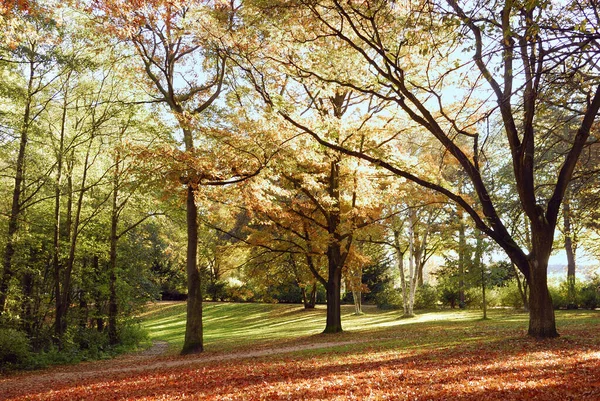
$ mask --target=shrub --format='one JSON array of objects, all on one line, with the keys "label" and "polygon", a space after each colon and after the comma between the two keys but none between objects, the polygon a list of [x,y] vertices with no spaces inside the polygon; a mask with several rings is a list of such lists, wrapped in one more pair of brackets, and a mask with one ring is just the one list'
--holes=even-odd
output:
[{"label": "shrub", "polygon": [[415,296],[415,301],[414,305],[415,309],[431,309],[437,307],[438,296],[436,288],[428,284],[425,284],[417,289]]},{"label": "shrub", "polygon": [[23,367],[28,364],[31,356],[31,349],[29,341],[25,333],[11,328],[2,328],[0,331],[0,365],[1,369],[7,369]]},{"label": "shrub", "polygon": [[440,297],[442,304],[449,307],[454,308],[459,305],[459,291],[455,287],[448,285],[444,285],[440,287]]},{"label": "shrub", "polygon": [[128,322],[122,326],[119,331],[119,342],[121,347],[128,349],[132,349],[136,347],[140,344],[148,341],[149,340],[147,331],[142,328],[139,324],[132,322]]},{"label": "shrub", "polygon": [[548,286],[554,309],[566,308],[568,303],[566,291],[562,287],[561,289],[562,285],[557,286],[555,285],[550,285]]},{"label": "shrub", "polygon": [[402,309],[403,305],[401,290],[392,288],[393,287],[387,287],[375,295],[374,299],[376,306],[380,309]]},{"label": "shrub", "polygon": [[73,331],[73,343],[76,349],[86,356],[84,358],[98,358],[107,350],[109,343],[107,332],[100,332],[93,328],[83,327],[79,327]]},{"label": "shrub", "polygon": [[599,289],[597,283],[592,282],[585,285],[581,287],[579,294],[579,301],[580,307],[588,309],[593,309],[597,308],[600,304],[600,296]]},{"label": "shrub", "polygon": [[498,304],[505,307],[522,308],[524,307],[523,302],[518,286],[517,282],[513,279],[507,286],[497,288],[498,300]]}]

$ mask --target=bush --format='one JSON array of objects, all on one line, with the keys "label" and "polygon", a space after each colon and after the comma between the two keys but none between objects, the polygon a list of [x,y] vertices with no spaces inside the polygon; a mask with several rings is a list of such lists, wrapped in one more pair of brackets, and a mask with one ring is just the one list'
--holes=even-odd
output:
[{"label": "bush", "polygon": [[438,296],[436,288],[428,284],[421,285],[421,287],[417,289],[415,296],[415,301],[414,305],[415,309],[431,309],[437,307]]},{"label": "bush", "polygon": [[393,287],[387,287],[375,295],[374,299],[376,306],[380,309],[402,309],[403,305],[401,290],[392,288]]},{"label": "bush", "polygon": [[149,341],[148,333],[138,324],[132,322],[128,322],[121,327],[118,334],[119,336],[119,342],[120,346],[126,349],[132,349],[136,347],[140,344]]},{"label": "bush", "polygon": [[101,357],[104,352],[108,349],[109,343],[107,332],[100,332],[93,328],[83,327],[79,327],[73,331],[73,343],[76,349],[82,353],[84,357],[84,359],[91,358],[95,359]]},{"label": "bush", "polygon": [[459,300],[460,296],[459,292],[455,287],[448,285],[444,285],[439,287],[441,301],[445,306],[449,306],[454,309],[457,306],[459,306]]},{"label": "bush", "polygon": [[523,302],[518,286],[517,282],[513,279],[507,286],[497,288],[498,300],[498,304],[501,306],[517,308],[524,308]]},{"label": "bush", "polygon": [[579,291],[579,301],[580,307],[588,309],[594,309],[600,306],[600,288],[598,282],[595,280],[581,287]]},{"label": "bush", "polygon": [[555,285],[549,285],[548,287],[552,300],[553,308],[555,309],[566,308],[568,303],[566,288],[562,289],[562,285],[557,286]]},{"label": "bush", "polygon": [[0,369],[7,369],[23,367],[27,365],[30,360],[31,354],[31,349],[29,341],[25,333],[12,328],[2,328],[0,331]]}]

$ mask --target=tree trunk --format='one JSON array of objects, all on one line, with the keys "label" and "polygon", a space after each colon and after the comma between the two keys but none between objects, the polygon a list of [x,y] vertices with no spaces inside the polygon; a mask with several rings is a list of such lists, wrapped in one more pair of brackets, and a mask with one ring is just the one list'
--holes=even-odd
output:
[{"label": "tree trunk", "polygon": [[409,287],[408,292],[409,292],[407,312],[405,316],[408,317],[414,317],[414,306],[415,296],[417,284],[417,274],[415,270],[416,253],[415,240],[415,233],[414,228],[416,224],[416,215],[415,210],[411,208],[409,213],[410,217],[409,234],[408,232],[409,238]]},{"label": "tree trunk", "polygon": [[305,305],[305,308],[310,309],[314,309],[316,304],[317,296],[318,283],[315,281],[312,286],[309,303],[308,305]]},{"label": "tree trunk", "polygon": [[33,60],[30,63],[30,72],[28,86],[28,96],[24,112],[19,145],[16,163],[16,167],[12,199],[11,210],[8,223],[8,229],[3,258],[3,271],[0,280],[0,314],[5,311],[10,282],[13,276],[12,261],[15,251],[15,247],[14,243],[19,224],[20,215],[22,211],[21,198],[25,167],[25,156],[28,140],[30,122],[31,106],[33,99],[32,90],[33,92],[34,69]]},{"label": "tree trunk", "polygon": [[487,312],[486,291],[486,287],[485,268],[483,262],[483,234],[478,229],[476,232],[476,247],[474,261],[476,265],[480,271],[481,275],[482,304],[483,315],[483,319],[487,319]]},{"label": "tree trunk", "polygon": [[316,304],[317,288],[317,284],[315,280],[312,285],[311,292],[310,290],[310,295],[308,295],[307,290],[307,286],[301,286],[302,295],[304,308],[307,309],[314,309]]},{"label": "tree trunk", "polygon": [[110,245],[109,262],[109,299],[108,322],[108,335],[110,344],[115,346],[118,342],[117,323],[118,307],[116,286],[117,278],[116,272],[117,266],[117,249],[118,237],[117,230],[119,214],[118,206],[119,168],[120,159],[117,153],[113,179],[113,188],[111,221],[110,236],[109,241]]},{"label": "tree trunk", "polygon": [[363,314],[362,307],[362,295],[361,291],[353,290],[352,289],[353,300],[355,308],[355,315],[361,315]]},{"label": "tree trunk", "polygon": [[465,292],[465,276],[466,250],[465,225],[463,217],[463,213],[462,209],[458,209],[457,213],[459,222],[459,226],[458,263],[459,285],[459,306],[462,310],[466,307]]},{"label": "tree trunk", "polygon": [[192,185],[188,183],[186,204],[187,240],[186,268],[187,276],[187,288],[188,292],[187,301],[187,311],[186,328],[182,354],[188,354],[203,352],[202,302],[201,284],[200,275],[197,266],[197,250],[198,234],[197,207],[195,203],[195,191]]},{"label": "tree trunk", "polygon": [[545,258],[535,259],[530,260],[529,264],[530,268],[530,276],[528,281],[529,287],[529,301],[530,317],[528,334],[533,337],[540,338],[550,338],[559,337],[556,330],[554,310],[547,284],[547,277],[548,257]]},{"label": "tree trunk", "polygon": [[336,266],[331,266],[331,262],[330,260],[329,273],[329,277],[326,290],[327,298],[327,303],[326,326],[323,333],[337,333],[343,331],[341,323],[341,287],[342,269]]},{"label": "tree trunk", "polygon": [[[87,190],[86,185],[89,166],[91,149],[94,137],[93,134],[89,141],[85,157],[82,175],[82,180],[79,189],[74,219],[71,224],[70,217],[68,223],[70,235],[69,238],[70,241],[69,252],[62,278],[60,278],[60,272],[55,274],[59,279],[59,285],[56,286],[55,334],[59,342],[66,330],[67,326],[66,318],[71,301],[71,284],[72,272],[74,267],[78,237],[80,232],[80,223],[84,197]],[[61,267],[59,263],[58,267]]]},{"label": "tree trunk", "polygon": [[[95,312],[95,319],[96,327],[98,332],[102,332],[104,329],[104,323],[102,303],[102,295],[100,291],[96,289],[94,294]],[[102,271],[100,270],[99,255],[94,255],[92,259],[93,269],[96,277],[95,281],[99,283],[103,281],[102,278]]]},{"label": "tree trunk", "polygon": [[573,245],[573,238],[571,230],[570,206],[569,199],[565,198],[563,205],[564,240],[564,245],[567,258],[567,272],[568,300],[567,309],[577,309],[575,282],[576,265],[575,252],[575,248]]},{"label": "tree trunk", "polygon": [[64,155],[64,146],[66,129],[67,111],[67,101],[68,97],[65,91],[63,104],[59,142],[59,148],[57,152],[57,164],[55,184],[54,205],[54,220],[53,243],[52,265],[54,274],[56,319],[56,328],[55,332],[59,338],[64,330],[64,324],[63,320],[64,316],[64,305],[62,304],[61,281],[61,275],[62,267],[60,257],[61,215],[61,189]]},{"label": "tree trunk", "polygon": [[400,233],[398,230],[394,230],[394,245],[396,253],[398,269],[400,273],[402,294],[403,308],[403,316],[408,316],[408,301],[407,286],[404,265],[404,252],[402,252],[399,239],[400,237]]}]

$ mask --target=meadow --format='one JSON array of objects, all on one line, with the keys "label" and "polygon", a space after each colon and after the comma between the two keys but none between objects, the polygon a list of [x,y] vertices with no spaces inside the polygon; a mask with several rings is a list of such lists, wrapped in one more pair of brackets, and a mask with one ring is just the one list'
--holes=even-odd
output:
[{"label": "meadow", "polygon": [[0,400],[62,400],[83,399],[106,400],[353,400],[481,400],[596,400],[600,398],[600,311],[557,311],[557,322],[561,335],[558,339],[536,340],[526,336],[527,313],[505,309],[491,310],[489,320],[482,320],[480,311],[473,310],[446,310],[422,311],[414,319],[399,319],[399,311],[383,311],[367,306],[364,315],[354,316],[352,307],[343,307],[344,333],[321,334],[325,320],[325,309],[305,310],[300,305],[264,304],[206,303],[204,310],[205,352],[199,355],[179,356],[178,351],[182,344],[185,321],[185,303],[157,303],[149,306],[140,319],[152,342],[162,346],[159,356],[149,350],[107,361],[100,361],[12,375],[0,380]]}]

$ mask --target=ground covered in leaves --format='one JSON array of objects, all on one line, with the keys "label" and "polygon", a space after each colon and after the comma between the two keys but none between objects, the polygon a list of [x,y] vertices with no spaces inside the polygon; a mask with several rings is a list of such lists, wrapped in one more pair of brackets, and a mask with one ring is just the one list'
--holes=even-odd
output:
[{"label": "ground covered in leaves", "polygon": [[352,331],[336,335],[313,335],[234,349],[209,351],[197,356],[155,355],[151,352],[116,359],[12,375],[0,379],[0,399],[15,400],[252,400],[495,400],[600,400],[600,315],[596,312],[565,313],[558,316],[561,337],[553,340],[536,340],[525,337],[525,315],[501,314],[488,321],[467,318],[394,325],[384,328]]}]

